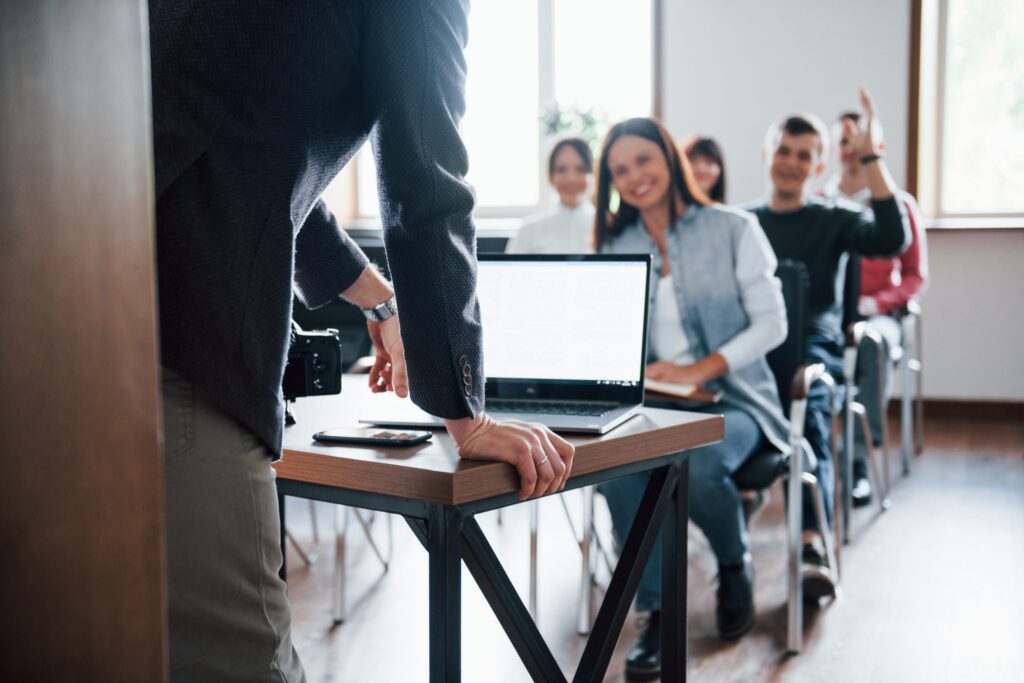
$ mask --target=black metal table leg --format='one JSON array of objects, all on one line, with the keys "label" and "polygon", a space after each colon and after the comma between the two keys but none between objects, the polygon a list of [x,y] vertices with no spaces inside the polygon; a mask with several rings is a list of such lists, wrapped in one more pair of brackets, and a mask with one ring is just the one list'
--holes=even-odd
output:
[{"label": "black metal table leg", "polygon": [[544,641],[534,621],[475,519],[468,516],[464,521],[463,537],[464,541],[463,551],[466,564],[525,666],[532,680],[547,683],[565,683],[566,679],[547,645]]},{"label": "black metal table leg", "polygon": [[688,460],[682,463],[672,499],[666,512],[662,527],[662,667],[661,680],[665,683],[674,683],[686,680],[687,640],[687,600],[686,587],[688,527],[688,475],[689,465]]},{"label": "black metal table leg", "polygon": [[603,679],[617,640],[661,525],[661,521],[673,495],[680,470],[678,462],[651,471],[651,477],[634,519],[631,529],[620,554],[619,562],[614,572],[603,602],[597,616],[574,679],[574,683],[599,683]]},{"label": "black metal table leg", "polygon": [[461,679],[461,535],[462,517],[456,509],[438,504],[430,504],[428,508],[427,526],[429,559],[429,646],[430,680],[434,683],[458,683]]}]

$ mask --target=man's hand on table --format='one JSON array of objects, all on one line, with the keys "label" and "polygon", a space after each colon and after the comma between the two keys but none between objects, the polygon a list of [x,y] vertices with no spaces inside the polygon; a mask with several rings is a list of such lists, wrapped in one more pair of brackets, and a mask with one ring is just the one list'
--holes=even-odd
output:
[{"label": "man's hand on table", "polygon": [[465,459],[489,460],[509,463],[516,467],[520,478],[520,500],[537,497],[562,490],[571,471],[575,447],[552,432],[544,425],[516,420],[494,420],[484,412],[475,418],[467,418],[456,420],[445,420],[446,427],[458,446],[459,455]]}]

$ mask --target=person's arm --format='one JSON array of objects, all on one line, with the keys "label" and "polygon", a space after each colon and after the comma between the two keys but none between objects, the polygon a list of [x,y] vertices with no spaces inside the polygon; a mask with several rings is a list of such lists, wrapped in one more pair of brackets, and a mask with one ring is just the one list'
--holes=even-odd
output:
[{"label": "person's arm", "polygon": [[926,234],[919,208],[911,195],[902,192],[901,198],[912,233],[912,242],[909,248],[900,255],[900,284],[886,288],[872,295],[879,313],[889,314],[898,312],[912,299],[921,295],[926,287],[928,274]]},{"label": "person's arm", "polygon": [[[842,237],[846,248],[866,256],[894,256],[908,247],[911,242],[910,228],[896,198],[896,187],[882,155],[884,147],[872,100],[862,88],[860,95],[864,121],[858,134],[852,142],[861,158],[870,192],[873,214],[846,212],[846,216],[836,216],[842,223]],[[847,210],[840,208],[841,213]]]},{"label": "person's arm", "polygon": [[336,300],[341,293],[349,289],[365,271],[370,262],[350,236],[342,229],[322,199],[316,203],[300,229],[296,238],[294,284],[294,290],[300,301],[310,309],[314,309]]},{"label": "person's arm", "polygon": [[402,320],[401,334],[404,344],[410,390],[414,402],[429,413],[443,417],[462,457],[504,461],[515,466],[520,476],[520,497],[539,496],[563,488],[571,470],[574,447],[539,424],[496,422],[483,412],[484,375],[480,315],[476,292],[476,233],[471,217],[475,196],[464,179],[469,162],[457,127],[465,109],[464,90],[466,67],[463,50],[467,40],[467,3],[450,0],[424,0],[412,3],[377,0],[369,4],[362,49],[361,97],[370,118],[376,120],[373,141],[377,161],[380,203],[386,249]]},{"label": "person's arm", "polygon": [[787,335],[787,318],[780,282],[776,276],[777,262],[774,252],[755,217],[751,216],[749,228],[743,233],[738,244],[735,271],[743,306],[749,318],[748,326],[718,349],[731,370],[738,370],[751,364],[765,355],[784,341]]},{"label": "person's arm", "polygon": [[412,400],[427,412],[448,419],[471,418],[483,411],[483,361],[479,311],[475,293],[476,281],[475,227],[471,217],[475,196],[464,178],[468,168],[467,154],[457,129],[465,107],[463,92],[466,68],[463,51],[468,31],[465,7],[460,3],[439,1],[408,3],[382,1],[370,3],[363,43],[361,94],[370,118],[377,120],[372,138],[377,163],[380,204],[385,243],[398,306],[402,314],[402,329]]},{"label": "person's arm", "polygon": [[777,260],[771,247],[755,217],[750,215],[748,229],[744,230],[737,245],[735,272],[743,306],[749,318],[748,326],[719,348],[693,364],[677,365],[667,361],[657,361],[647,366],[646,373],[651,379],[681,384],[699,386],[738,369],[748,366],[783,342],[787,334],[787,320],[781,285],[775,275]]},{"label": "person's arm", "polygon": [[[294,290],[300,301],[310,309],[322,306],[340,297],[359,308],[368,309],[387,301],[393,296],[392,288],[369,261],[358,246],[340,226],[322,199],[316,203],[300,229],[296,239]],[[368,381],[372,391],[394,390],[401,397],[407,396],[407,381],[403,349],[398,318],[394,317],[382,323],[368,322],[368,330],[377,352],[377,358],[369,374]]]}]

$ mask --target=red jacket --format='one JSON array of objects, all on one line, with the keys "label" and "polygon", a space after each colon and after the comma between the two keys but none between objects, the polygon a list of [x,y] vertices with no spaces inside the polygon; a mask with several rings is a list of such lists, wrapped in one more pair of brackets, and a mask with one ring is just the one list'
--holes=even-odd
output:
[{"label": "red jacket", "polygon": [[878,305],[879,313],[886,314],[898,312],[912,299],[921,295],[926,288],[928,276],[926,235],[920,210],[913,196],[903,191],[898,191],[898,197],[903,203],[912,233],[912,242],[906,251],[894,258],[862,258],[861,269],[861,296],[873,297]]},{"label": "red jacket", "polygon": [[[926,233],[919,207],[913,196],[903,190],[897,190],[897,196],[903,204],[912,233],[912,242],[906,251],[894,258],[876,258],[862,257],[860,296],[873,298],[877,303],[879,314],[897,313],[912,299],[921,295],[926,288],[928,276]],[[829,196],[838,196],[870,206],[870,198],[866,190],[852,197],[847,197],[838,190],[838,178],[833,178],[826,186],[822,194]]]}]

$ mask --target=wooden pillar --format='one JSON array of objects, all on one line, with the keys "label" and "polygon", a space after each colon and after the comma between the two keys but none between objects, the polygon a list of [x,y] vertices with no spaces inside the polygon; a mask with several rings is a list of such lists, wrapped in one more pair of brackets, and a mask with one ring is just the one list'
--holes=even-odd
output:
[{"label": "wooden pillar", "polygon": [[0,440],[0,680],[162,681],[166,679],[162,482],[155,302],[153,195],[146,4],[141,0],[0,0]]}]

